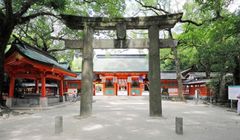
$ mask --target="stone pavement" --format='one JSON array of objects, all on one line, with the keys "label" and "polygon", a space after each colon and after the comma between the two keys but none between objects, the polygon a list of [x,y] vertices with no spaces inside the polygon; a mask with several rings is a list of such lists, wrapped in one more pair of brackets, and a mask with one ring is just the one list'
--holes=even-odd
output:
[{"label": "stone pavement", "polygon": [[[104,97],[94,97],[93,110],[93,115],[88,118],[79,118],[79,102],[68,104],[65,106],[58,107],[47,110],[28,110],[27,114],[15,116],[0,120],[0,140],[240,140],[240,117],[234,112],[227,111],[227,109],[215,106],[202,104],[195,104],[194,102],[190,101],[186,103],[179,102],[163,101],[163,117],[159,118],[149,117],[148,104],[148,97]],[[63,116],[63,132],[57,136],[55,133],[55,116]],[[175,117],[183,117],[183,135],[177,135],[175,132]]]}]

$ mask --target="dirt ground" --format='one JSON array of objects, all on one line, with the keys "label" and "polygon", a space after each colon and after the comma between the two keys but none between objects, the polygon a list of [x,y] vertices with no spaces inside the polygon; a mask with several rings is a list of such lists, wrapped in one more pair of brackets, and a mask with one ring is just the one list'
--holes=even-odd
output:
[{"label": "dirt ground", "polygon": [[[201,103],[197,104],[193,101],[187,101],[187,103],[167,101],[163,101],[163,117],[149,117],[149,109],[148,97],[144,96],[140,97],[107,97],[105,96],[99,97],[94,96],[93,113],[91,117],[87,118],[79,118],[79,113],[80,103],[78,102],[65,103],[64,105],[52,107],[46,110],[38,108],[27,110],[15,110],[18,114],[7,116],[7,115],[0,117],[0,140],[162,140],[240,140],[240,116],[226,108],[221,108],[216,106],[203,104]],[[63,116],[63,132],[60,134],[55,134],[55,116]],[[175,132],[175,117],[183,117],[183,135],[177,135]]]}]

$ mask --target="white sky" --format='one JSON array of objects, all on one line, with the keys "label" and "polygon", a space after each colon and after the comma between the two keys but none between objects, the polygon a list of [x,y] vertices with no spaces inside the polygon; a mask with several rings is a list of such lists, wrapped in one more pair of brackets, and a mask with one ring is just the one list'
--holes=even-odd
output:
[{"label": "white sky", "polygon": [[232,2],[229,6],[229,10],[232,12],[233,12],[238,8],[240,7],[240,0],[234,0],[233,3]]},{"label": "white sky", "polygon": [[[131,16],[136,16],[136,12],[137,14],[139,10],[139,7],[137,3],[136,4],[135,0],[126,0],[127,2],[125,3],[127,3],[125,15],[126,17]],[[171,10],[170,12],[172,13],[183,12],[182,9],[183,9],[183,5],[187,2],[191,2],[193,0],[170,0],[171,2],[170,10]],[[229,6],[228,9],[232,12],[234,12],[236,9],[240,7],[240,0],[233,0]],[[145,14],[142,13],[138,14],[138,16],[145,16],[143,15]]]}]

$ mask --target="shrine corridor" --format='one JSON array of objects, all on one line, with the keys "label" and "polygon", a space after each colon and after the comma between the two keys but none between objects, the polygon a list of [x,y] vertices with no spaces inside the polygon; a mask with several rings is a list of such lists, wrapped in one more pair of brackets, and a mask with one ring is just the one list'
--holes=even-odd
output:
[{"label": "shrine corridor", "polygon": [[[17,110],[20,112],[28,112],[28,114],[15,116],[11,116],[8,118],[0,118],[0,139],[3,140],[72,140],[151,140],[221,140],[238,140],[240,136],[239,132],[240,128],[240,116],[237,116],[235,112],[226,111],[228,109],[200,103],[196,104],[192,101],[188,101],[187,103],[167,101],[163,101],[163,118],[153,118],[149,117],[148,104],[148,96],[94,96],[93,109],[93,115],[88,118],[84,118],[80,119],[78,116],[80,103],[76,102],[67,103],[63,106],[56,106],[47,110]],[[63,132],[59,135],[54,135],[55,120],[55,116],[63,116]],[[175,117],[183,117],[183,135],[177,135],[175,132]]]}]

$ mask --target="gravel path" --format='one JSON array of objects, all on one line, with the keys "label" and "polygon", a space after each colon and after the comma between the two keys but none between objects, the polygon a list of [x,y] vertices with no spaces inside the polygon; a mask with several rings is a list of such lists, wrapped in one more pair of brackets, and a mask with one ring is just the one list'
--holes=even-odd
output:
[{"label": "gravel path", "polygon": [[[29,110],[24,114],[0,119],[0,140],[240,140],[240,117],[234,112],[227,111],[227,109],[205,104],[196,104],[190,100],[186,103],[179,102],[163,101],[163,117],[157,118],[149,117],[148,106],[148,97],[114,97],[98,96],[94,97],[93,110],[93,115],[87,119],[79,118],[79,102],[68,104],[64,106],[53,108],[49,110]],[[63,116],[63,133],[58,135],[54,134],[55,120],[55,116]],[[175,132],[175,117],[183,117],[183,125],[184,135],[177,135]]]}]

